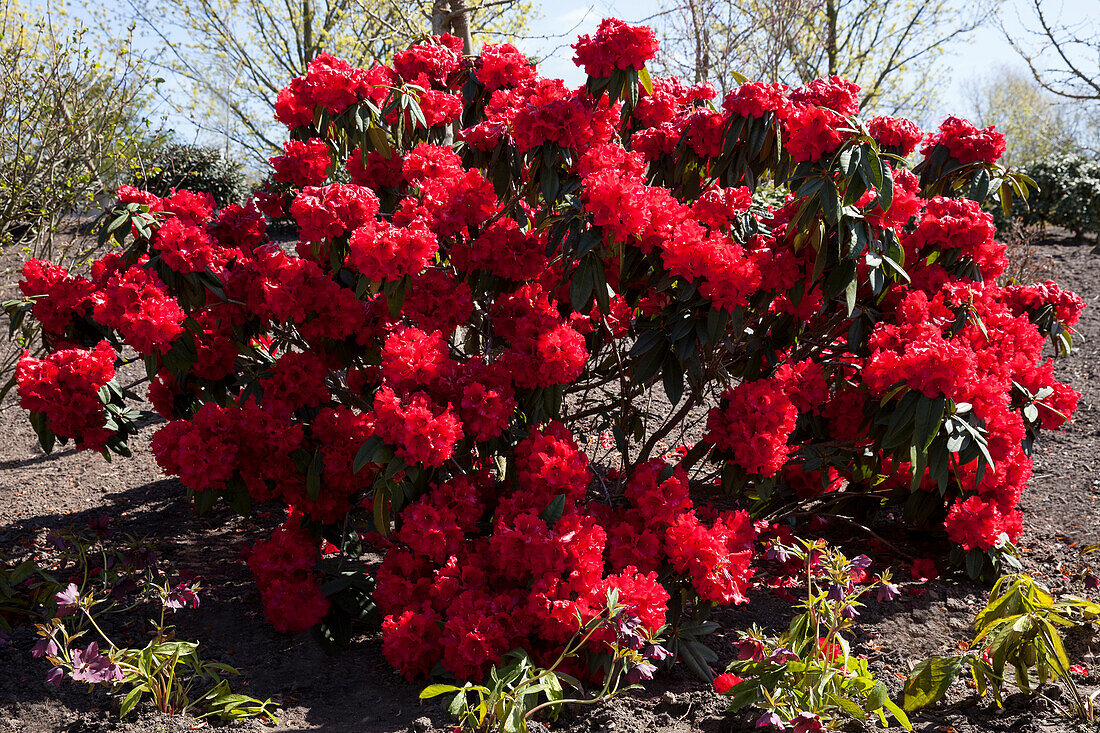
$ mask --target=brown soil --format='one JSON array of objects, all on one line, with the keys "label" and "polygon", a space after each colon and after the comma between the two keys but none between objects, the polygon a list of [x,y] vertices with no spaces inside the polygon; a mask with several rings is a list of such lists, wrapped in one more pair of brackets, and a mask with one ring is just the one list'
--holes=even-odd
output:
[{"label": "brown soil", "polygon": [[[180,569],[201,570],[206,588],[200,609],[176,614],[180,638],[200,640],[206,658],[227,662],[242,671],[232,682],[237,690],[261,698],[270,696],[282,702],[279,730],[360,731],[364,733],[451,730],[440,702],[418,700],[419,685],[406,683],[383,661],[378,636],[363,636],[338,656],[327,656],[308,634],[293,637],[277,634],[262,621],[257,594],[239,552],[270,529],[275,518],[240,519],[223,508],[196,517],[179,482],[162,477],[147,449],[150,428],[135,441],[135,457],[106,463],[99,456],[59,448],[52,456],[42,455],[24,413],[9,399],[0,409],[0,554],[14,550],[54,528],[85,524],[87,519],[109,514],[115,532],[152,537],[163,557]],[[1048,435],[1037,451],[1034,477],[1023,502],[1026,531],[1021,543],[1025,569],[1056,589],[1078,590],[1064,575],[1084,546],[1100,541],[1100,380],[1100,260],[1067,239],[1050,239],[1040,248],[1054,260],[1054,277],[1088,301],[1073,356],[1059,364],[1059,377],[1083,393],[1075,422],[1063,433]],[[23,627],[0,650],[0,731],[126,731],[130,733],[193,730],[205,725],[187,717],[168,718],[145,708],[120,723],[114,703],[101,691],[69,683],[57,691],[42,681],[49,664],[28,654],[33,632]],[[864,614],[856,649],[872,656],[875,671],[897,695],[906,670],[927,655],[952,650],[968,636],[968,626],[988,591],[955,574],[906,592],[892,604],[871,604]],[[680,733],[746,730],[751,719],[724,714],[723,700],[678,670],[635,695],[594,709],[567,710],[549,728],[568,733],[595,731]],[[917,730],[940,733],[996,731],[1047,733],[1093,728],[1061,720],[1049,702],[1035,697],[1011,696],[1002,711],[979,699],[960,680],[945,704],[913,716]],[[780,628],[790,616],[790,604],[765,591],[758,591],[747,606],[722,611],[717,618],[728,629],[755,623]],[[1071,656],[1095,673],[1083,684],[1087,693],[1100,685],[1100,646],[1095,636],[1076,632],[1070,639]],[[0,298],[11,296],[18,273],[0,274]],[[718,633],[710,643],[728,659],[728,640]],[[258,730],[258,722],[230,725],[233,730]],[[17,268],[14,253],[0,264]],[[866,547],[855,540],[852,551]]]}]

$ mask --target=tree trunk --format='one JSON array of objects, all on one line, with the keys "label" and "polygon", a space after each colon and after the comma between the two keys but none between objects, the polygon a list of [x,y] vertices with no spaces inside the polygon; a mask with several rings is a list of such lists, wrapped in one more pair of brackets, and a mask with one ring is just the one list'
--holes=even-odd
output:
[{"label": "tree trunk", "polygon": [[317,51],[314,47],[312,24],[313,17],[312,12],[311,0],[302,0],[302,33],[303,55],[303,72],[307,64],[318,55]]},{"label": "tree trunk", "polygon": [[446,33],[450,30],[451,16],[450,3],[446,0],[435,0],[432,11],[432,31],[433,35],[442,35]]},{"label": "tree trunk", "polygon": [[469,21],[469,11],[466,5],[466,0],[452,0],[451,25],[452,29],[452,33],[463,41],[464,51],[465,55],[473,55],[473,47]]},{"label": "tree trunk", "polygon": [[838,10],[837,7],[837,0],[826,0],[827,37],[828,73],[830,76],[838,74],[837,23]]},{"label": "tree trunk", "polygon": [[710,29],[702,15],[701,0],[688,0],[688,4],[695,38],[695,66],[694,83],[699,84],[706,82],[710,72],[709,42]]}]

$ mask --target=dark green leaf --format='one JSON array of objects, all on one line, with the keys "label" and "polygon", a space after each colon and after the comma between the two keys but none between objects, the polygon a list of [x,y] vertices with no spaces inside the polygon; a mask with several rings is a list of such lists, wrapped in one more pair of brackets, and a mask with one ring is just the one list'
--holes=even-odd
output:
[{"label": "dark green leaf", "polygon": [[943,417],[946,407],[946,398],[942,396],[935,398],[929,398],[922,395],[917,405],[914,434],[914,444],[920,452],[926,451],[941,428]]},{"label": "dark green leaf", "polygon": [[540,516],[549,527],[553,528],[561,518],[564,512],[565,506],[565,494],[558,494],[543,511]]}]

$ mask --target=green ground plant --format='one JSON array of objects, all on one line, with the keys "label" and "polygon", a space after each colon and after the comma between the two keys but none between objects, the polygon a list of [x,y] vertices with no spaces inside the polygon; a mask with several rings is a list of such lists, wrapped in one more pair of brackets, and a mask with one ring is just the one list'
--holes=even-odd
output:
[{"label": "green ground plant", "polygon": [[990,695],[999,707],[1003,704],[1003,687],[1011,683],[1023,692],[1042,695],[1041,686],[1050,683],[1059,684],[1068,690],[1071,702],[1067,704],[1046,698],[1065,715],[1092,721],[1096,719],[1095,702],[1098,692],[1086,698],[1074,682],[1071,662],[1066,652],[1060,630],[1094,622],[1100,614],[1100,604],[1079,596],[1065,595],[1055,599],[1049,590],[1024,573],[1003,576],[997,581],[983,610],[978,613],[974,623],[975,637],[964,654],[932,657],[918,664],[904,684],[904,708],[910,712],[941,701],[951,685],[968,666],[979,696]]}]

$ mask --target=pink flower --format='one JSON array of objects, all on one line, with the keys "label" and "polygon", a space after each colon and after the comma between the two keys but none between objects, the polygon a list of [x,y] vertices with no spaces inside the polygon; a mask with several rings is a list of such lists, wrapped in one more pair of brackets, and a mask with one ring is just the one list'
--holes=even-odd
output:
[{"label": "pink flower", "polygon": [[121,680],[124,676],[120,667],[112,662],[109,657],[99,653],[98,643],[93,641],[83,650],[77,649],[72,652],[73,669],[71,674],[72,680],[88,682],[93,684],[110,682]]},{"label": "pink flower", "polygon": [[36,658],[57,656],[59,649],[53,638],[40,638],[34,645],[31,651],[31,655]]},{"label": "pink flower", "polygon": [[172,609],[179,609],[187,607],[194,608],[198,608],[200,601],[198,594],[188,581],[183,581],[174,585],[170,591],[165,601],[165,607]]},{"label": "pink flower", "polygon": [[67,587],[53,596],[58,608],[57,616],[63,616],[72,614],[75,610],[75,606],[79,603],[79,590],[75,583],[70,583]]}]

